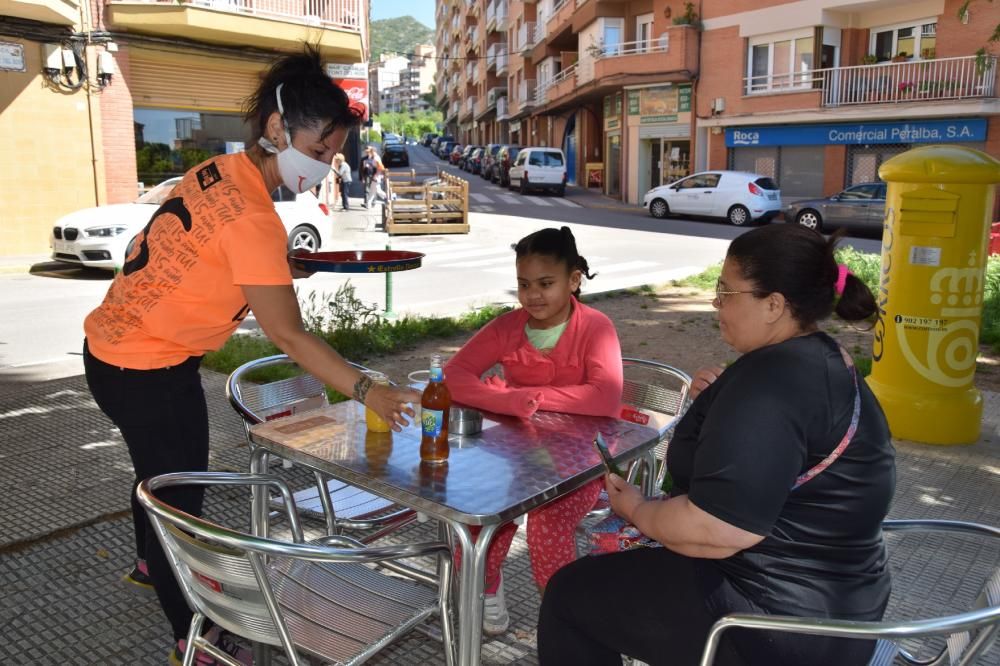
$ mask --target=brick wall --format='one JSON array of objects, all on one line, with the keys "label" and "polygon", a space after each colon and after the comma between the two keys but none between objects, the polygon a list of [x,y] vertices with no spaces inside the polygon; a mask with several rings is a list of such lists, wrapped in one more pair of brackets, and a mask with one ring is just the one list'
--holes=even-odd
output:
[{"label": "brick wall", "polygon": [[114,54],[117,71],[110,85],[105,88],[100,97],[101,121],[101,133],[100,140],[106,196],[106,203],[121,203],[135,200],[137,193],[136,160],[134,122],[132,97],[127,84],[129,72],[128,46],[121,46],[118,52]]},{"label": "brick wall", "polygon": [[[989,38],[1000,21],[1000,3],[983,0],[973,0],[969,8],[969,24],[962,24],[958,16],[961,0],[946,0],[943,14],[938,17],[936,52],[936,57],[941,58],[972,55],[981,47],[987,46]],[[994,44],[987,47],[991,53],[1000,54],[1000,45]]]}]

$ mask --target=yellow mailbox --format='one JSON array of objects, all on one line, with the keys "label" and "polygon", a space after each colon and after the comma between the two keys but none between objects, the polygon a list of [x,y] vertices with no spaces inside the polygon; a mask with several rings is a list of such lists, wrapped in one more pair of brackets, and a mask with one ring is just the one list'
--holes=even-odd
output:
[{"label": "yellow mailbox", "polygon": [[989,229],[994,205],[994,185],[1000,182],[1000,161],[980,151],[952,145],[933,145],[913,149],[883,163],[878,173],[888,184],[882,244],[882,267],[877,294],[878,316],[874,331],[872,373],[867,381],[882,405],[894,437],[933,444],[974,443],[979,437],[983,398],[973,385],[980,330]]}]

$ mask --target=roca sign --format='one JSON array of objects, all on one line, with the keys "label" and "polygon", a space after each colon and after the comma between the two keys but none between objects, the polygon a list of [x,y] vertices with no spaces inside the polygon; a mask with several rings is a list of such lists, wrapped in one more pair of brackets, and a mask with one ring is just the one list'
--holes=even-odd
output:
[{"label": "roca sign", "polygon": [[754,146],[895,144],[899,143],[978,142],[986,140],[987,120],[980,118],[967,119],[853,124],[830,124],[787,126],[766,126],[731,128],[726,129],[726,147]]}]

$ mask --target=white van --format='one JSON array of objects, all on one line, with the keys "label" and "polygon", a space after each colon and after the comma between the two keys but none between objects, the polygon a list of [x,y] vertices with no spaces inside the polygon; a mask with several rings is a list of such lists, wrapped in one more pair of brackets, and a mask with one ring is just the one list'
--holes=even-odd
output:
[{"label": "white van", "polygon": [[522,195],[533,189],[549,190],[560,196],[564,196],[567,179],[566,164],[565,157],[561,149],[542,147],[529,147],[521,149],[509,172],[509,189],[518,189]]},{"label": "white van", "polygon": [[780,191],[774,181],[769,177],[754,173],[719,170],[697,173],[672,183],[654,188],[645,194],[643,204],[654,218],[662,218],[672,215],[686,215],[722,217],[734,225],[740,226],[759,221],[768,221],[782,210]]}]

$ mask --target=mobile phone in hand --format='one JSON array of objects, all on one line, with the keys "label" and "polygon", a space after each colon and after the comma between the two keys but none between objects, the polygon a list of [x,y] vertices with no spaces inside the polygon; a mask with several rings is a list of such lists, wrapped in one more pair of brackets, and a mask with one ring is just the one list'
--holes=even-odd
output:
[{"label": "mobile phone in hand", "polygon": [[600,432],[597,432],[593,441],[594,446],[598,451],[603,461],[608,472],[619,476],[625,479],[625,475],[614,462],[606,443],[603,438]]}]

